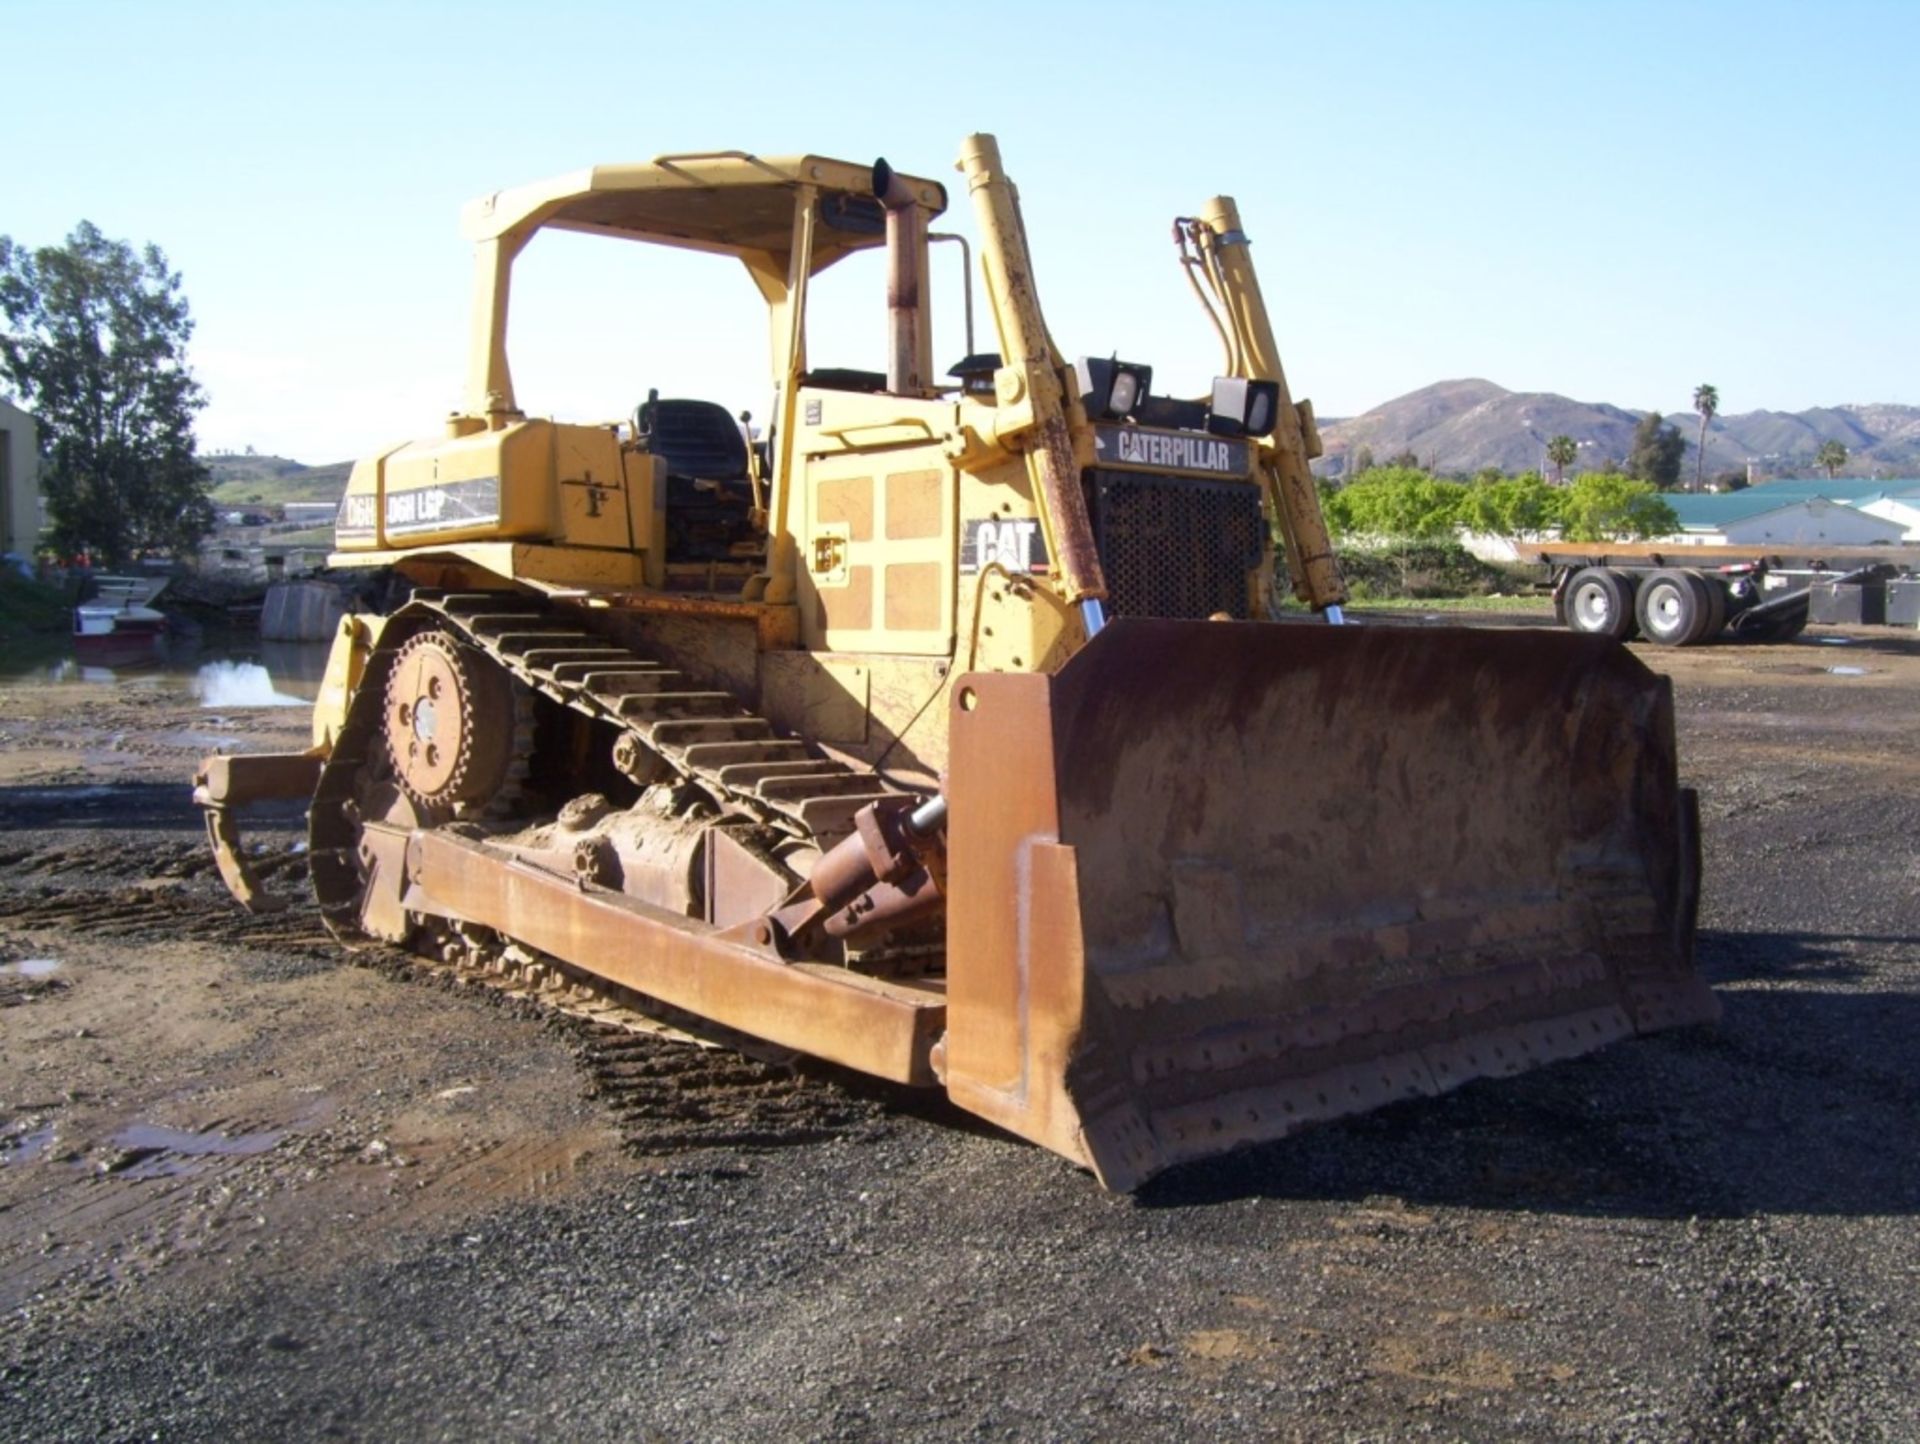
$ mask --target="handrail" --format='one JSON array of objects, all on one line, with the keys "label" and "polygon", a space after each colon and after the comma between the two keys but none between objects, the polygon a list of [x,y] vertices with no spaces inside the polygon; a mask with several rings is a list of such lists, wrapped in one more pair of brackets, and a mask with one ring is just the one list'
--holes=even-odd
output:
[{"label": "handrail", "polygon": [[931,439],[939,435],[925,418],[917,416],[903,416],[881,420],[868,420],[852,422],[834,427],[815,427],[816,434],[845,440],[849,433],[884,430],[897,427],[916,427]]},{"label": "handrail", "polygon": [[784,183],[794,179],[754,154],[740,150],[718,150],[693,152],[669,153],[653,157],[652,164],[695,185],[708,185],[697,177],[687,175],[676,163],[726,159],[740,160],[761,170]]}]

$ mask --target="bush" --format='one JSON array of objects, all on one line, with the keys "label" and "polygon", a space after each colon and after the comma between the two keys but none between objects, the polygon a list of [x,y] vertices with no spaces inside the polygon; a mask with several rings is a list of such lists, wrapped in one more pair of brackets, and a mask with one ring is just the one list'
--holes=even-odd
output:
[{"label": "bush", "polygon": [[1522,593],[1536,580],[1530,569],[1501,566],[1481,560],[1456,542],[1411,542],[1341,550],[1338,561],[1355,602],[1403,599],[1436,599]]},{"label": "bush", "polygon": [[1564,539],[1572,541],[1594,541],[1662,535],[1680,530],[1679,517],[1652,484],[1609,472],[1581,474],[1559,497],[1559,519]]},{"label": "bush", "polygon": [[69,589],[25,578],[9,564],[0,564],[0,643],[18,644],[35,634],[63,637],[72,630],[72,602]]},{"label": "bush", "polygon": [[1334,536],[1371,542],[1436,541],[1451,538],[1460,528],[1526,538],[1559,528],[1566,539],[1580,541],[1667,534],[1679,529],[1678,517],[1650,484],[1611,472],[1582,474],[1566,487],[1549,487],[1538,473],[1461,483],[1441,480],[1415,468],[1392,466],[1362,472],[1343,488],[1322,487],[1322,505]]}]

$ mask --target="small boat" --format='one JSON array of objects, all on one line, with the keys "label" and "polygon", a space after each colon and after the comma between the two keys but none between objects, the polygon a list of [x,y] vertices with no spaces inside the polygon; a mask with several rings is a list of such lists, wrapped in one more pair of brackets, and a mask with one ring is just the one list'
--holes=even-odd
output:
[{"label": "small boat", "polygon": [[154,651],[164,637],[168,624],[165,615],[151,605],[168,584],[169,578],[119,577],[95,577],[95,594],[77,605],[74,612],[74,643],[77,658],[108,663],[118,660],[131,661]]}]

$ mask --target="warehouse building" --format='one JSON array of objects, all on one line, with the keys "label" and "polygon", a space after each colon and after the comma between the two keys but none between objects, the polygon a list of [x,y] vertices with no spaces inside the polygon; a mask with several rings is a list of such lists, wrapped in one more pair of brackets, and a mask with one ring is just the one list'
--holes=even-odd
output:
[{"label": "warehouse building", "polygon": [[1898,522],[1906,528],[1902,541],[1920,544],[1920,482],[1899,482],[1887,484],[1892,488],[1870,497],[1854,500],[1851,504],[1866,513]]},{"label": "warehouse building", "polygon": [[1664,497],[1681,520],[1681,532],[1657,539],[1665,544],[1758,547],[1856,546],[1880,544],[1897,545],[1906,538],[1909,528],[1905,520],[1877,514],[1823,495],[1785,494],[1770,485],[1729,493],[1671,494]]}]

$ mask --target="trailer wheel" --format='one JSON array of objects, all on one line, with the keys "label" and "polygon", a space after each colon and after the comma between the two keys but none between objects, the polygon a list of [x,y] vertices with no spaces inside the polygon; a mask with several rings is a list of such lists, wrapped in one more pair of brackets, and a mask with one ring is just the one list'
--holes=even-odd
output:
[{"label": "trailer wheel", "polygon": [[1636,600],[1636,615],[1642,632],[1651,640],[1661,645],[1678,646],[1688,645],[1697,640],[1709,617],[1709,605],[1705,581],[1676,568],[1653,571],[1640,586]]},{"label": "trailer wheel", "polygon": [[1689,644],[1709,641],[1719,636],[1727,623],[1728,595],[1719,580],[1694,569],[1688,569],[1686,574],[1699,593],[1705,607],[1698,635],[1689,639]]},{"label": "trailer wheel", "polygon": [[1609,636],[1618,640],[1627,640],[1635,630],[1634,588],[1630,579],[1622,571],[1589,566],[1575,575],[1565,593],[1565,621],[1570,630],[1580,633]]}]

